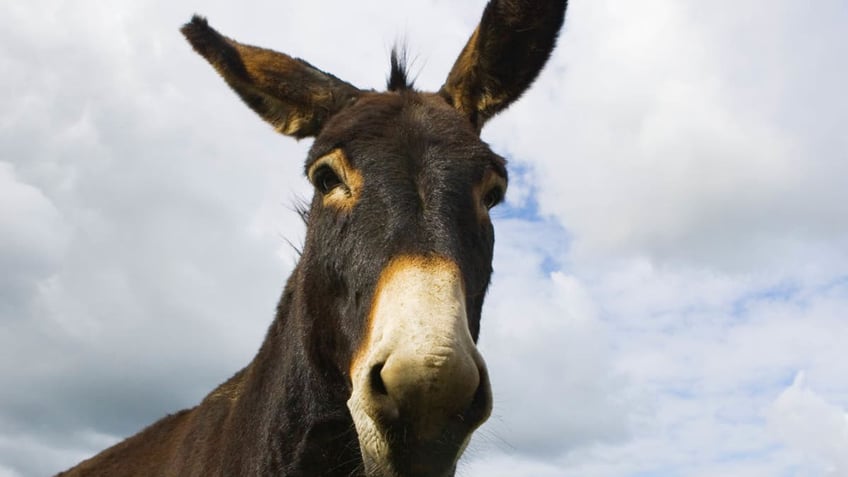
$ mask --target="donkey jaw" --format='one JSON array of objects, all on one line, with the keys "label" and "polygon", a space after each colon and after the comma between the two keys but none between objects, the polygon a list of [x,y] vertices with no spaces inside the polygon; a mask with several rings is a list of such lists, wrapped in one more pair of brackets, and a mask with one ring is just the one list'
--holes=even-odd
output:
[{"label": "donkey jaw", "polygon": [[353,391],[347,404],[356,428],[367,476],[372,477],[452,477],[458,459],[473,432],[491,413],[491,391],[485,364],[469,332],[462,275],[454,262],[440,257],[402,256],[392,260],[380,276],[371,306],[368,335],[351,366]]}]

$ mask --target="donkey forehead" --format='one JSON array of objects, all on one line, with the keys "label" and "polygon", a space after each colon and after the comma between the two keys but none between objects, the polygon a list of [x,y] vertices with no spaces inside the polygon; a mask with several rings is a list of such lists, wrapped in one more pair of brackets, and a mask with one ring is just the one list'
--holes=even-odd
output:
[{"label": "donkey forehead", "polygon": [[451,170],[489,166],[502,176],[506,177],[505,160],[491,151],[487,144],[483,142],[471,124],[441,97],[435,94],[405,91],[400,93],[369,93],[364,95],[355,103],[332,118],[321,133],[317,136],[306,162],[307,170],[314,162],[335,149],[342,148],[347,152],[350,165],[357,168],[366,168],[390,169],[394,166],[406,166],[406,170],[410,172],[436,168],[447,163],[452,165]]}]

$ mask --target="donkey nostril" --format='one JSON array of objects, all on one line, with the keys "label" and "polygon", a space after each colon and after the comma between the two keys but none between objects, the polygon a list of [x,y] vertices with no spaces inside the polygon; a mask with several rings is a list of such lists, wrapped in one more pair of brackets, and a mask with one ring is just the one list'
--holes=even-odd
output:
[{"label": "donkey nostril", "polygon": [[376,394],[381,395],[388,395],[388,392],[386,388],[385,384],[381,375],[382,370],[384,366],[384,363],[378,363],[371,368],[370,375],[370,382],[371,388]]},{"label": "donkey nostril", "polygon": [[480,374],[480,381],[469,406],[466,410],[462,417],[468,423],[476,426],[480,424],[488,418],[492,409],[492,402],[491,389],[488,377],[488,373],[484,367],[477,367]]},{"label": "donkey nostril", "polygon": [[400,411],[398,406],[395,401],[391,398],[382,375],[385,363],[379,363],[371,367],[369,375],[370,398],[369,398],[372,417],[385,425],[395,422],[399,417]]},{"label": "donkey nostril", "polygon": [[473,422],[482,421],[486,416],[490,404],[489,393],[485,386],[482,382],[481,385],[476,390],[471,403],[466,412],[465,418]]}]

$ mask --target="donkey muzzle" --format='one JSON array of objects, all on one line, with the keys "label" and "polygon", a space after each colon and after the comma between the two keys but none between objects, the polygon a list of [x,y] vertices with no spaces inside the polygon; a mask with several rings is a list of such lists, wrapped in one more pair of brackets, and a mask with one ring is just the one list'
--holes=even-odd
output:
[{"label": "donkey muzzle", "polygon": [[353,362],[351,372],[353,391],[348,403],[357,431],[367,476],[413,476],[440,477],[452,475],[458,458],[473,432],[490,415],[492,402],[490,386],[485,364],[475,345],[469,330],[463,281],[458,266],[452,261],[437,257],[402,256],[391,261],[381,274],[375,292],[369,317],[367,337]]}]

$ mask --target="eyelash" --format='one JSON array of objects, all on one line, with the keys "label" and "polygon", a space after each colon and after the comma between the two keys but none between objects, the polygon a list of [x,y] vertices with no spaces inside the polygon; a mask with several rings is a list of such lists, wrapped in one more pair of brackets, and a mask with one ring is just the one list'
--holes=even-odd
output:
[{"label": "eyelash", "polygon": [[312,176],[312,180],[313,184],[324,196],[336,188],[344,185],[340,178],[330,166],[326,165],[322,165],[317,168]]},{"label": "eyelash", "polygon": [[484,207],[489,210],[496,206],[502,202],[504,197],[504,191],[502,187],[498,186],[494,186],[484,195],[482,199],[482,203]]}]

